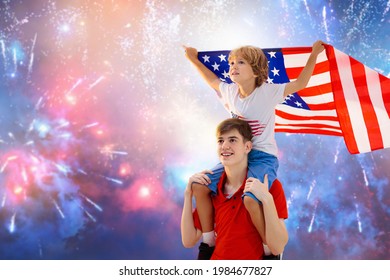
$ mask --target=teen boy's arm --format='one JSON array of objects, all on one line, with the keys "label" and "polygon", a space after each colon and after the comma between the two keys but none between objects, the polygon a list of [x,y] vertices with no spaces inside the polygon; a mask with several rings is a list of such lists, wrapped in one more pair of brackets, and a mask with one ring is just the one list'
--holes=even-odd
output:
[{"label": "teen boy's arm", "polygon": [[200,239],[202,235],[201,231],[195,227],[193,214],[192,211],[192,199],[193,195],[192,190],[192,183],[204,184],[205,185],[210,183],[210,180],[206,174],[207,173],[213,173],[206,169],[205,171],[197,173],[191,176],[185,190],[184,199],[184,203],[182,212],[181,223],[181,228],[182,242],[184,247],[189,248],[193,247]]},{"label": "teen boy's arm", "polygon": [[298,91],[304,89],[307,85],[313,73],[315,66],[317,57],[324,49],[324,42],[323,42],[319,40],[313,44],[312,51],[305,66],[296,80],[288,83],[286,85],[284,93],[284,97],[285,97]]},{"label": "teen boy's arm", "polygon": [[272,194],[268,190],[268,176],[266,175],[263,183],[257,179],[253,178],[248,178],[245,187],[244,192],[250,192],[258,198],[262,202],[262,206],[264,218],[265,226],[265,240],[263,240],[263,243],[267,244],[273,255],[278,255],[282,253],[288,241],[288,233],[285,225],[284,220],[279,218],[278,214]]},{"label": "teen boy's arm", "polygon": [[192,207],[192,195],[191,186],[192,185],[188,184],[186,190],[185,189],[184,202],[181,220],[181,233],[183,246],[186,248],[190,248],[194,246],[201,238],[202,232],[195,227],[193,218]]},{"label": "teen boy's arm", "polygon": [[185,55],[188,60],[194,65],[200,74],[203,79],[205,80],[208,85],[218,92],[220,91],[219,86],[221,82],[221,80],[198,59],[198,53],[197,49],[191,47],[183,46],[185,50]]}]

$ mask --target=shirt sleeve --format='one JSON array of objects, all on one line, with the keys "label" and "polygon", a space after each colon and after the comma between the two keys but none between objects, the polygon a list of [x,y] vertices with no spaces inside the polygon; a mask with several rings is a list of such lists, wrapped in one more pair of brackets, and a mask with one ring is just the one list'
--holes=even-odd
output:
[{"label": "shirt sleeve", "polygon": [[231,108],[232,98],[235,93],[237,93],[238,89],[237,85],[233,83],[229,84],[225,82],[221,82],[219,86],[219,96],[218,94],[219,100],[227,111],[230,112],[231,112]]},{"label": "shirt sleeve", "polygon": [[279,218],[283,219],[287,219],[288,217],[288,211],[287,204],[284,191],[282,185],[278,179],[275,179],[270,189],[270,192],[273,197],[276,208]]}]

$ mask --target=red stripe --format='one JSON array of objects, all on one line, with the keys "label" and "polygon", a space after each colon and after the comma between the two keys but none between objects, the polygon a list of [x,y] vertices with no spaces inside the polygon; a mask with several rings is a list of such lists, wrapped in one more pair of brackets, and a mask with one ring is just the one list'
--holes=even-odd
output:
[{"label": "red stripe", "polygon": [[[328,61],[324,61],[316,64],[312,75],[315,75],[325,73],[329,71],[329,63]],[[290,80],[295,79],[297,79],[299,76],[304,67],[303,66],[301,67],[292,67],[286,68],[286,73]]]},{"label": "red stripe", "polygon": [[344,137],[347,148],[351,154],[355,154],[359,152],[352,128],[349,114],[347,108],[340,77],[333,47],[330,45],[325,45],[325,48],[329,62],[330,66],[330,72],[331,78],[336,109],[340,124]]},{"label": "red stripe", "polygon": [[390,119],[390,79],[382,75],[379,75],[379,78],[381,86],[382,95],[384,103],[389,119]]},{"label": "red stripe", "polygon": [[255,124],[259,124],[259,121],[257,120],[249,120],[245,118],[241,118],[246,121],[251,125]]},{"label": "red stripe", "polygon": [[284,56],[285,55],[298,54],[307,53],[311,53],[312,49],[312,47],[292,47],[288,48],[282,48],[281,50]]},{"label": "red stripe", "polygon": [[368,136],[370,143],[371,151],[379,148],[383,148],[383,142],[381,132],[376,114],[372,103],[369,94],[365,73],[365,69],[364,65],[359,62],[351,57],[350,56],[350,61],[352,73],[354,80],[355,87],[357,91],[362,111],[366,129],[367,129]]},{"label": "red stripe", "polygon": [[249,125],[253,128],[263,128],[267,126],[263,124],[261,125],[257,122],[255,123],[249,123]]},{"label": "red stripe", "polygon": [[291,130],[287,128],[277,128],[276,127],[275,132],[294,133],[299,133],[316,134],[334,136],[342,136],[344,135],[340,132],[331,131],[327,130],[309,129]]},{"label": "red stripe", "polygon": [[333,102],[328,102],[330,103],[316,104],[307,104],[310,109],[310,110],[314,111],[312,110],[334,110],[335,108],[335,103]]},{"label": "red stripe", "polygon": [[289,67],[291,68],[286,68],[286,73],[288,77],[290,80],[297,79],[303,68],[304,67]]},{"label": "red stripe", "polygon": [[[340,127],[334,126],[323,124],[287,124],[287,126],[298,127],[315,128],[326,128],[340,130]],[[276,125],[281,126],[286,126],[286,124],[282,124],[276,123]]]},{"label": "red stripe", "polygon": [[324,73],[329,72],[329,61],[327,60],[324,61],[316,63],[313,74],[315,75],[316,74],[320,74]]},{"label": "red stripe", "polygon": [[308,97],[317,96],[321,94],[332,92],[332,87],[331,83],[325,83],[327,84],[322,84],[318,86],[310,87],[308,87],[304,89],[299,91],[298,94],[302,97]]}]

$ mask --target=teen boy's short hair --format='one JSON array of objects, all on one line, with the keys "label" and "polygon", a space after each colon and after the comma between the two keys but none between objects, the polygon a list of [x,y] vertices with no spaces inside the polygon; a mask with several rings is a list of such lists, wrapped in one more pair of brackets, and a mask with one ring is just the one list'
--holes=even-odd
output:
[{"label": "teen boy's short hair", "polygon": [[268,61],[264,53],[260,48],[252,46],[242,46],[231,51],[228,58],[229,64],[234,57],[240,56],[244,58],[251,66],[254,73],[257,77],[255,82],[257,88],[264,83],[268,78]]},{"label": "teen boy's short hair", "polygon": [[245,121],[237,118],[230,118],[221,122],[218,126],[216,132],[217,138],[221,135],[234,129],[238,129],[237,130],[243,137],[245,142],[246,141],[251,141],[252,137],[252,130],[248,122]]}]

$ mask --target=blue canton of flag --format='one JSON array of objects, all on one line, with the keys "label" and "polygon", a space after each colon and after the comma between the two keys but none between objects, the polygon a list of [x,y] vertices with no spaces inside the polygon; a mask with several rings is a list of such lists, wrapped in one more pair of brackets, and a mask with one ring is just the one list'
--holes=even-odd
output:
[{"label": "blue canton of flag", "polygon": [[203,52],[199,53],[198,58],[204,65],[214,73],[223,81],[228,83],[232,83],[232,82],[229,76],[229,67],[228,58],[230,51],[212,51],[208,52]]}]

